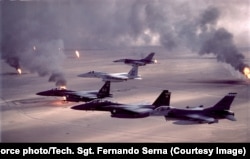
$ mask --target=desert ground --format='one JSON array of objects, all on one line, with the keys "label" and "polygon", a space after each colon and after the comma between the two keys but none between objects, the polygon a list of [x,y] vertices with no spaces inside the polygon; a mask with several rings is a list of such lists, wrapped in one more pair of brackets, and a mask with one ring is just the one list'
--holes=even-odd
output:
[{"label": "desert ground", "polygon": [[[142,77],[142,80],[131,80],[123,82],[111,83],[111,92],[114,97],[107,100],[128,104],[151,104],[165,88],[171,92],[171,106],[180,107],[205,105],[203,107],[209,107],[216,103],[229,92],[238,92],[237,96],[232,104],[231,109],[235,114],[237,121],[221,120],[217,123],[213,124],[179,124],[175,121],[166,121],[164,117],[154,116],[145,118],[129,119],[114,118],[110,117],[110,112],[94,111],[82,111],[72,110],[71,107],[82,103],[67,102],[63,102],[61,98],[53,97],[45,97],[36,95],[37,92],[44,91],[55,87],[54,83],[48,82],[48,76],[40,77],[37,74],[23,68],[21,76],[14,69],[1,60],[2,69],[0,73],[1,85],[1,142],[162,142],[166,143],[179,142],[250,142],[250,132],[249,119],[250,115],[249,98],[249,86],[250,82],[226,64],[217,61],[213,56],[203,56],[193,53],[186,53],[182,51],[170,52],[163,49],[152,48],[106,49],[95,50],[87,49],[79,50],[80,54],[80,58],[75,58],[74,49],[65,50],[66,58],[62,66],[67,80],[67,88],[73,90],[98,90],[103,84],[102,79],[92,78],[81,78],[76,75],[94,70],[113,73],[124,72],[128,72],[131,66],[112,62],[114,60],[122,58],[141,58],[151,52],[155,52],[155,58],[159,62],[156,64],[150,64],[139,68],[139,73]],[[244,61],[249,65],[250,63],[248,55]]]}]

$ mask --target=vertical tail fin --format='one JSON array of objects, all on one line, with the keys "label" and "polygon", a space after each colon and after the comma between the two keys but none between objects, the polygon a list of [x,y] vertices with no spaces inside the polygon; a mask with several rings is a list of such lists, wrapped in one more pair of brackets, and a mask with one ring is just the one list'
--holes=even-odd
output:
[{"label": "vertical tail fin", "polygon": [[129,71],[128,76],[130,78],[140,78],[140,75],[138,75],[138,67],[140,66],[136,65],[132,65],[132,69]]},{"label": "vertical tail fin", "polygon": [[154,102],[152,105],[155,105],[153,106],[158,107],[163,105],[168,106],[170,105],[170,100],[171,92],[170,92],[167,90],[163,90],[162,92]]},{"label": "vertical tail fin", "polygon": [[97,94],[98,99],[99,98],[102,98],[111,96],[110,91],[110,81],[106,81],[104,85],[102,87]]},{"label": "vertical tail fin", "polygon": [[142,60],[144,60],[151,61],[153,57],[155,54],[153,51],[152,53],[151,53],[146,57]]},{"label": "vertical tail fin", "polygon": [[238,93],[228,93],[228,95],[227,95],[223,98],[217,103],[212,107],[211,108],[211,109],[216,110],[230,110],[230,107],[234,99],[237,94]]}]

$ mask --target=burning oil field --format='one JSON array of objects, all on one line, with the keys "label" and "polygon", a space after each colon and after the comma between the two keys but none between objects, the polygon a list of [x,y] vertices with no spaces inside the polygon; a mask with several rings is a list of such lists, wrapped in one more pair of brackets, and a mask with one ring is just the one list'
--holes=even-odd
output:
[{"label": "burning oil field", "polygon": [[[113,48],[121,48],[147,46],[163,46],[169,52],[183,47],[192,52],[198,53],[199,55],[214,54],[219,62],[227,63],[235,69],[249,78],[249,66],[243,62],[245,57],[239,50],[236,44],[249,45],[247,37],[237,36],[249,33],[245,24],[240,25],[240,29],[232,30],[238,34],[235,37],[229,29],[232,23],[228,20],[230,16],[238,17],[233,20],[239,25],[245,14],[237,12],[237,8],[246,11],[247,7],[246,2],[242,1],[235,6],[234,2],[226,4],[215,1],[207,3],[201,1],[197,4],[181,1],[175,2],[166,0],[160,1],[147,1],[130,0],[129,2],[108,0],[100,2],[95,0],[91,2],[86,0],[80,1],[75,0],[69,1],[1,1],[2,15],[2,47],[1,51],[2,59],[17,70],[20,75],[22,68],[35,73],[41,76],[50,76],[49,80],[57,84],[66,81],[63,71],[62,64],[65,59],[64,48],[90,48],[94,49]],[[75,50],[76,58],[80,57],[79,51]],[[185,5],[185,9],[180,10]],[[230,8],[230,14],[227,12]]]},{"label": "burning oil field", "polygon": [[245,76],[249,79],[250,79],[250,69],[247,65],[245,68],[244,66],[243,72]]}]

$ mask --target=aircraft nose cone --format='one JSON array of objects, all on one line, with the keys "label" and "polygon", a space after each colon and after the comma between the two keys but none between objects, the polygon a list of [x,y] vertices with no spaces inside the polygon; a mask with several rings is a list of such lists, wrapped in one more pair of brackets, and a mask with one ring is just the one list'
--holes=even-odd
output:
[{"label": "aircraft nose cone", "polygon": [[87,77],[87,74],[85,73],[83,74],[76,75],[79,77]]},{"label": "aircraft nose cone", "polygon": [[49,91],[44,91],[36,93],[37,95],[46,96],[56,96],[59,94],[56,94],[56,92],[52,90],[47,90]]},{"label": "aircraft nose cone", "polygon": [[89,72],[77,75],[79,77],[91,77],[95,76],[96,71],[95,73],[95,71],[91,71]]},{"label": "aircraft nose cone", "polygon": [[71,109],[76,110],[81,110],[81,105],[79,105],[71,107]]},{"label": "aircraft nose cone", "polygon": [[118,59],[120,60],[115,60],[112,62],[124,62],[126,60],[122,59]]},{"label": "aircraft nose cone", "polygon": [[47,94],[44,92],[39,92],[35,94],[38,95],[45,96]]}]

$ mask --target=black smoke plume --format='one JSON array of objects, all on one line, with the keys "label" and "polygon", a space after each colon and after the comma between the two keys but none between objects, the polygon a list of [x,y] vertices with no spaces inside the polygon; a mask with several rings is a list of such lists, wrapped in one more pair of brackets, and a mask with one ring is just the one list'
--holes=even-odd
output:
[{"label": "black smoke plume", "polygon": [[2,11],[2,28],[1,57],[12,67],[16,69],[20,68],[24,68],[41,76],[50,76],[49,82],[55,82],[57,86],[61,84],[66,85],[66,80],[63,73],[62,64],[65,58],[64,51],[64,43],[59,33],[60,27],[57,16],[53,10],[48,2],[35,2],[3,1],[5,2],[0,2]]},{"label": "black smoke plume", "polygon": [[[12,67],[20,66],[28,69],[41,75],[51,75],[55,73],[63,74],[61,66],[64,57],[63,48],[103,49],[120,48],[124,48],[137,46],[158,45],[163,46],[168,51],[174,50],[180,48],[186,48],[201,55],[208,54],[214,54],[219,62],[223,62],[229,64],[236,70],[242,72],[243,67],[247,66],[244,62],[244,55],[240,52],[235,43],[233,33],[227,29],[227,23],[224,22],[225,17],[243,15],[237,11],[250,4],[246,1],[236,1],[232,0],[226,3],[214,0],[207,1],[161,0],[129,0],[125,1],[119,0],[45,0],[43,1],[6,1],[2,2],[2,38],[2,56]],[[36,50],[40,54],[34,54],[33,46],[36,46]],[[229,16],[225,13],[230,13]]]},{"label": "black smoke plume", "polygon": [[199,53],[199,54],[203,55],[204,54],[210,54],[210,53],[214,54],[219,62],[223,62],[231,65],[234,69],[238,71],[243,72],[243,68],[247,66],[243,61],[245,57],[244,56],[239,50],[235,44],[233,38],[233,34],[228,31],[224,28],[220,27],[221,28],[216,28],[215,25],[216,24],[218,19],[219,19],[219,11],[218,9],[213,7],[206,10],[204,12],[201,16],[200,25],[200,27],[202,31],[199,36],[199,39],[202,41],[201,46]]}]

